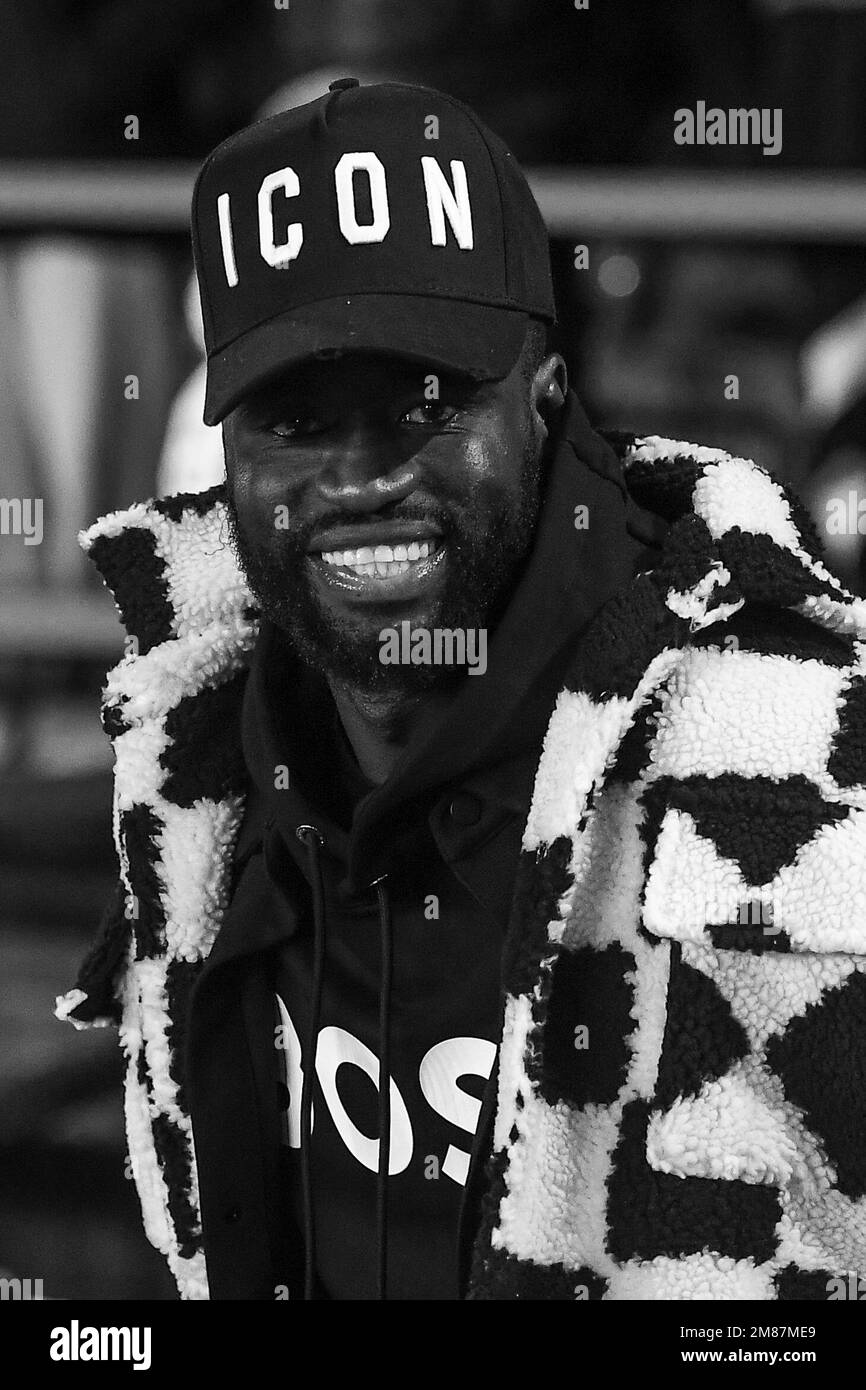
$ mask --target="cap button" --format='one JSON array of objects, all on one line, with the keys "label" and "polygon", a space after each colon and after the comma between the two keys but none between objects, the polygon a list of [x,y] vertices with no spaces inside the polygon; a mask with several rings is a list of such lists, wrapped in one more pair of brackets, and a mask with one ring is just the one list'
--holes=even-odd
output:
[{"label": "cap button", "polygon": [[328,90],[332,92],[361,86],[360,80],[353,77],[345,77],[347,78],[338,79],[330,83]]}]

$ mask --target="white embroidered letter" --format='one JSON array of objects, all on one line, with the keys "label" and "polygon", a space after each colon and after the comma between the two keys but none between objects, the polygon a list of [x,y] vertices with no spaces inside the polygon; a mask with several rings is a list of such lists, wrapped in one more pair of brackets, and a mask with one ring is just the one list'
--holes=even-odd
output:
[{"label": "white embroidered letter", "polygon": [[[344,238],[351,244],[374,243],[383,241],[390,227],[390,222],[385,170],[375,153],[369,151],[345,153],[336,164],[334,175],[338,206],[339,225]],[[356,171],[364,171],[368,177],[373,220],[370,224],[359,224],[356,216],[353,176]]]},{"label": "white embroidered letter", "polygon": [[283,189],[287,197],[297,196],[300,190],[298,176],[292,168],[287,167],[267,175],[262,182],[258,196],[259,243],[262,257],[273,268],[283,268],[298,256],[303,242],[303,228],[300,222],[290,223],[286,232],[286,241],[277,245],[274,239],[274,225],[272,199],[274,191],[279,188]]},{"label": "white embroidered letter", "polygon": [[238,276],[235,259],[230,209],[230,197],[229,193],[222,193],[217,200],[217,205],[219,228],[225,273],[228,286],[233,288],[238,282]]},{"label": "white embroidered letter", "polygon": [[424,180],[432,245],[446,246],[445,213],[461,249],[474,249],[471,209],[465,167],[461,160],[450,160],[453,190],[434,156],[422,156],[421,161]]}]

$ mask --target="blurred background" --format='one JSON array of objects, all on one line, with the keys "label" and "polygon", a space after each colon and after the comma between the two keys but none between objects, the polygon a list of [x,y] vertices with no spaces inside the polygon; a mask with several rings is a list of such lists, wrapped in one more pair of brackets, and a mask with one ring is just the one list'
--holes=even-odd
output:
[{"label": "blurred background", "polygon": [[[592,0],[581,10],[570,0],[473,0],[207,0],[6,0],[0,11],[0,744],[0,1273],[42,1279],[48,1298],[174,1298],[173,1283],[145,1239],[125,1160],[119,1051],[114,1030],[77,1033],[52,1018],[54,996],[69,989],[112,884],[110,755],[98,718],[100,682],[122,649],[113,607],[77,546],[76,532],[107,510],[167,492],[208,486],[222,475],[220,434],[201,425],[203,384],[197,300],[191,290],[187,208],[196,166],[216,142],[257,116],[319,96],[336,76],[406,79],[440,87],[465,100],[503,136],[528,172],[551,232],[564,355],[595,425],[671,435],[752,456],[797,488],[810,508],[832,569],[856,592],[866,592],[859,500],[866,492],[866,0]],[[675,110],[709,106],[782,109],[783,150],[772,157],[751,146],[682,146],[673,141]],[[24,509],[16,528],[14,498],[43,501],[41,543]]]}]

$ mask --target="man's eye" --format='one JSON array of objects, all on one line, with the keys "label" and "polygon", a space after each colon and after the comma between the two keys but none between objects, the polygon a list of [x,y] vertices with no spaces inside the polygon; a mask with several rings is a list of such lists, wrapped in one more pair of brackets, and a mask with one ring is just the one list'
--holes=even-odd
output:
[{"label": "man's eye", "polygon": [[458,415],[459,411],[457,407],[441,401],[427,401],[412,408],[404,413],[400,420],[412,426],[428,426],[439,427],[446,425]]},{"label": "man's eye", "polygon": [[316,434],[322,431],[325,427],[324,423],[316,417],[308,416],[290,416],[281,418],[268,426],[269,431],[281,438],[298,438]]}]

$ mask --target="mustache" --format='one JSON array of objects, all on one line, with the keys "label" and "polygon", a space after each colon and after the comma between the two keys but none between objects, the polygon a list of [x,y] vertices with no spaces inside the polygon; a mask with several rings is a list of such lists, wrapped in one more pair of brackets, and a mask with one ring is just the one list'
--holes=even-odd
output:
[{"label": "mustache", "polygon": [[[288,524],[281,526],[282,540],[290,544],[293,550],[306,551],[310,540],[315,534],[332,529],[347,528],[361,524],[367,526],[380,522],[416,522],[439,530],[445,535],[450,535],[460,528],[461,518],[440,504],[400,504],[371,511],[360,512],[335,509],[324,512],[312,519],[305,518],[293,523],[291,507],[286,503],[286,519]],[[237,515],[231,502],[230,509],[237,523]]]}]

